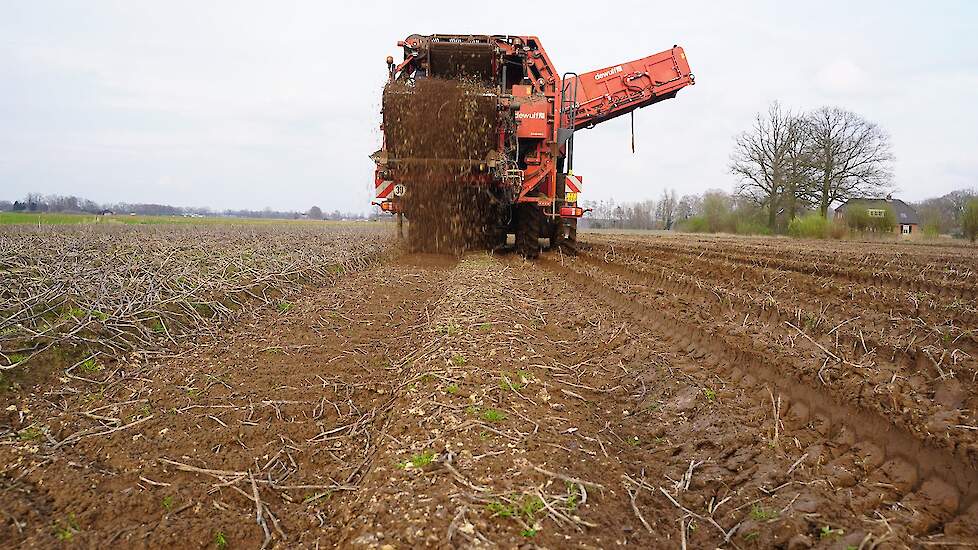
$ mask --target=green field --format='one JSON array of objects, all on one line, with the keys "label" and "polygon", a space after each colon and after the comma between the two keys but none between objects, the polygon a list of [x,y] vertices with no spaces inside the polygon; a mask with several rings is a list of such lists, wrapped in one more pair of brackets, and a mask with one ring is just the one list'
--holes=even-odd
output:
[{"label": "green field", "polygon": [[219,217],[146,216],[75,214],[53,213],[0,212],[0,225],[57,225],[80,224],[122,224],[137,225],[182,224],[205,225],[212,224],[348,224],[368,222],[275,219]]}]

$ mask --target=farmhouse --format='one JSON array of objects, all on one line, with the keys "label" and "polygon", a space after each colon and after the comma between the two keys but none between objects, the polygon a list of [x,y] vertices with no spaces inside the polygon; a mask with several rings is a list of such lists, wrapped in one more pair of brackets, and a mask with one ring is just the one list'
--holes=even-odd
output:
[{"label": "farmhouse", "polygon": [[903,235],[912,235],[919,232],[919,216],[914,208],[900,199],[894,199],[889,195],[885,198],[862,198],[850,199],[835,210],[835,219],[845,220],[847,209],[856,207],[864,208],[870,217],[884,217],[886,210],[892,210],[896,223],[894,231]]}]

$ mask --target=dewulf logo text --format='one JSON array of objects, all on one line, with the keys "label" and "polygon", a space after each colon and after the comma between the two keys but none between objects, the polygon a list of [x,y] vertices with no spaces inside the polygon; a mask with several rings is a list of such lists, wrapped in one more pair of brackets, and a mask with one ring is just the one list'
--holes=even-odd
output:
[{"label": "dewulf logo text", "polygon": [[623,72],[623,68],[619,65],[608,70],[595,75],[595,80],[599,80],[606,77]]},{"label": "dewulf logo text", "polygon": [[516,119],[545,119],[546,115],[542,112],[529,113],[517,112],[516,115]]}]

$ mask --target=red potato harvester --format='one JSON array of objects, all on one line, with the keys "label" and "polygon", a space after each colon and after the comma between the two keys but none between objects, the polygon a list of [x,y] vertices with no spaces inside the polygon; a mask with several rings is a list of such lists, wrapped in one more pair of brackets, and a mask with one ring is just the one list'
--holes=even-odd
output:
[{"label": "red potato harvester", "polygon": [[[680,89],[695,83],[684,50],[678,46],[643,58],[581,74],[564,73],[561,77],[536,36],[412,35],[397,44],[403,48],[403,61],[397,64],[388,56],[389,86],[398,85],[408,93],[423,79],[439,79],[481,83],[478,101],[495,103],[495,120],[482,124],[488,134],[485,148],[467,158],[451,159],[466,176],[460,185],[472,182],[501,215],[492,218],[496,227],[488,228],[497,241],[489,246],[503,245],[507,233],[515,234],[517,247],[524,256],[535,257],[539,251],[539,238],[549,238],[552,244],[574,244],[578,219],[586,212],[578,204],[583,178],[573,172],[574,132],[676,96]],[[385,211],[410,218],[410,202],[403,200],[413,186],[406,165],[420,160],[398,156],[395,122],[384,112],[384,146],[370,157],[376,162],[375,180],[377,203]]]}]

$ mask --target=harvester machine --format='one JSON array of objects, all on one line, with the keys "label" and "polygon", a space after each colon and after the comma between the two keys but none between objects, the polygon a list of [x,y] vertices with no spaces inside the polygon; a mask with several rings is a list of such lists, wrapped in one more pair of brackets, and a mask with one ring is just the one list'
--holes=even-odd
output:
[{"label": "harvester machine", "polygon": [[450,186],[482,207],[472,210],[485,244],[492,249],[504,245],[508,234],[514,234],[517,250],[526,257],[538,256],[541,238],[549,238],[551,246],[575,246],[578,220],[586,211],[578,204],[583,188],[582,176],[574,172],[574,133],[672,97],[695,81],[682,47],[675,47],[646,57],[580,74],[559,74],[536,36],[412,35],[397,44],[403,49],[403,61],[387,58],[389,78],[383,97],[383,147],[371,156],[375,163],[376,202],[384,211],[409,220],[411,234],[427,231],[412,220],[441,195],[423,193],[425,186],[434,185],[433,170],[450,175]]}]

